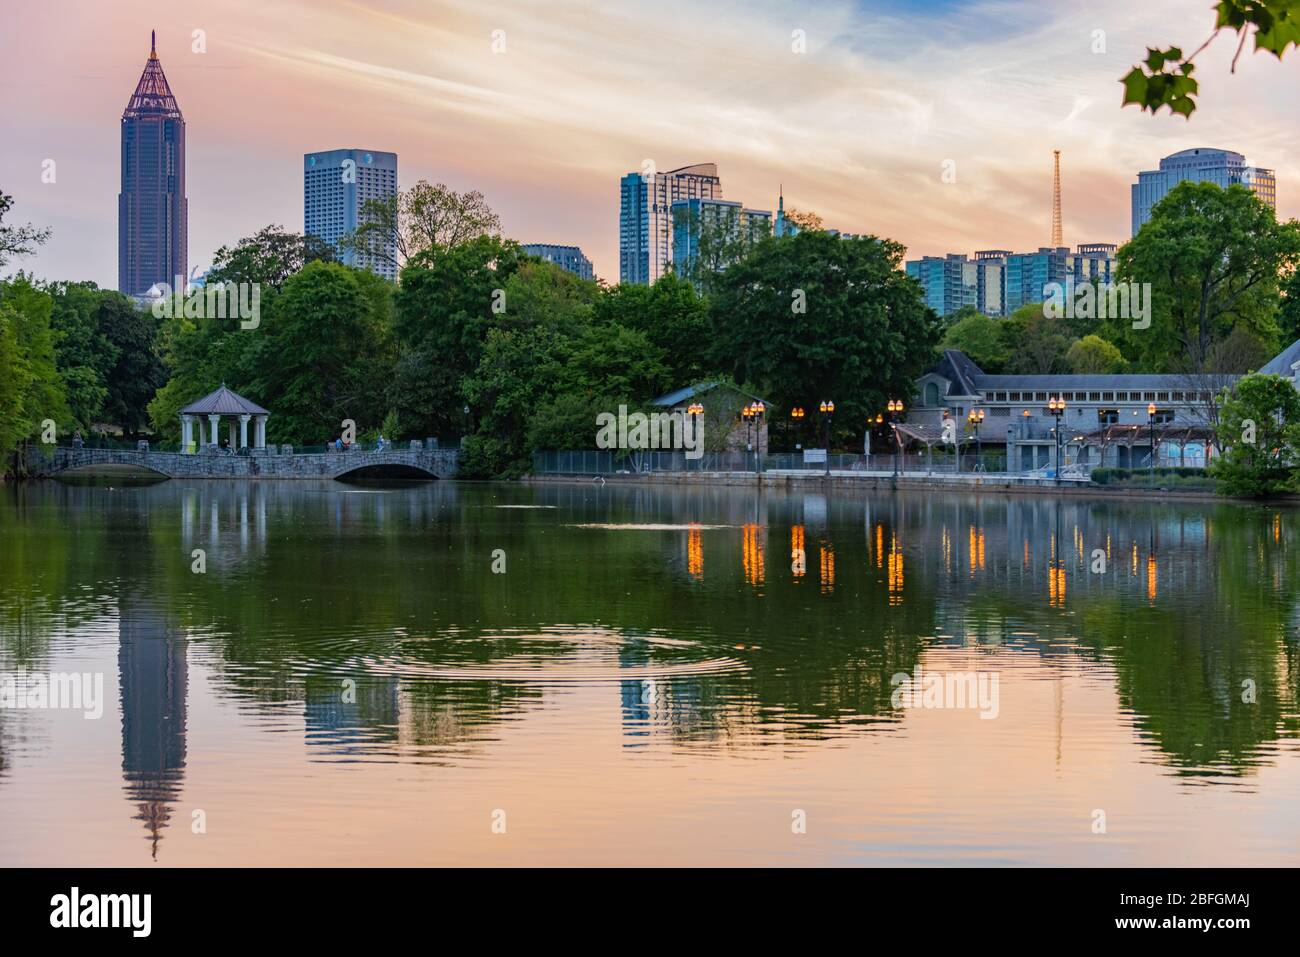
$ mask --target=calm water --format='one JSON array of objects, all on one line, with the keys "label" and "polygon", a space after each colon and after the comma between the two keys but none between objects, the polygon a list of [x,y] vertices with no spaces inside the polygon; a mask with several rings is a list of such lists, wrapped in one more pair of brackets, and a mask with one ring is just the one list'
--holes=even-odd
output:
[{"label": "calm water", "polygon": [[[908,494],[759,493],[746,489],[426,484],[396,488],[297,483],[168,483],[152,486],[0,488],[0,671],[103,673],[106,704],[98,721],[71,710],[0,709],[0,864],[84,865],[385,864],[1300,864],[1300,512],[1257,507]],[[996,718],[972,708],[895,707],[892,675],[983,672],[998,678]],[[193,549],[205,550],[206,573],[193,573]]]}]

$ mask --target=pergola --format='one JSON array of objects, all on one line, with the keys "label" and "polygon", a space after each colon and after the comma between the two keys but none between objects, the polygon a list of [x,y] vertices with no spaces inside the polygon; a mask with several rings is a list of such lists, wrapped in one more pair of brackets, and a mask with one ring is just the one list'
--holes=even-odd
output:
[{"label": "pergola", "polygon": [[[1086,433],[1077,433],[1068,439],[1069,444],[1098,448],[1100,454],[1098,466],[1103,468],[1106,463],[1106,450],[1112,446],[1129,448],[1129,465],[1133,463],[1132,449],[1135,445],[1152,446],[1152,427],[1148,424],[1114,424]],[[1180,450],[1179,459],[1183,461],[1185,448],[1190,441],[1204,445],[1207,461],[1211,454],[1215,434],[1213,428],[1203,425],[1162,424],[1154,427],[1154,446],[1151,453],[1154,460],[1156,451],[1163,442],[1177,444]]]},{"label": "pergola", "polygon": [[[188,452],[195,440],[193,430],[197,421],[199,444],[203,444],[204,430],[202,419],[206,417],[211,427],[209,444],[214,447],[220,445],[219,428],[221,416],[228,416],[228,441],[232,450],[249,447],[248,428],[250,419],[254,426],[252,448],[263,449],[266,444],[266,421],[270,414],[267,410],[230,390],[223,383],[217,390],[180,410],[182,433],[182,450]],[[236,416],[239,426],[236,434]]]}]

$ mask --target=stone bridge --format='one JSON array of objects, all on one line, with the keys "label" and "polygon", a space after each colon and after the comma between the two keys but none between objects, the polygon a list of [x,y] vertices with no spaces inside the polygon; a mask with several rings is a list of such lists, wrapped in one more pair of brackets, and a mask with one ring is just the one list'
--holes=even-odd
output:
[{"label": "stone bridge", "polygon": [[59,446],[50,451],[32,448],[28,456],[29,471],[35,476],[50,477],[68,474],[92,473],[107,466],[118,467],[126,466],[171,478],[208,479],[248,478],[283,479],[340,479],[363,470],[374,470],[375,474],[393,478],[453,478],[457,472],[458,449],[366,450],[318,453],[273,453],[263,449],[241,450],[252,454],[227,454],[206,450],[194,454],[123,449],[81,448]]}]

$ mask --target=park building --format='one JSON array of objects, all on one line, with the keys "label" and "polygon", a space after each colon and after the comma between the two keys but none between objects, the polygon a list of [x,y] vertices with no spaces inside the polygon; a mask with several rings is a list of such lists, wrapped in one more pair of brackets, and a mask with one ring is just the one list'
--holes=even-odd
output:
[{"label": "park building", "polygon": [[[989,375],[960,350],[944,350],[937,364],[917,381],[905,422],[899,425],[899,437],[907,448],[932,451],[951,442],[944,439],[945,430],[965,447],[977,443],[983,448],[1004,447],[1009,471],[1053,469],[1059,433],[1062,466],[1144,468],[1152,465],[1203,467],[1213,452],[1210,414],[1215,395],[1241,377],[1234,375],[1122,374],[1100,375],[1061,374]],[[1258,371],[1285,376],[1300,388],[1300,343],[1299,339]],[[1052,413],[1052,400],[1063,400],[1064,409],[1059,416]],[[969,420],[972,412],[983,416],[977,429]]]}]

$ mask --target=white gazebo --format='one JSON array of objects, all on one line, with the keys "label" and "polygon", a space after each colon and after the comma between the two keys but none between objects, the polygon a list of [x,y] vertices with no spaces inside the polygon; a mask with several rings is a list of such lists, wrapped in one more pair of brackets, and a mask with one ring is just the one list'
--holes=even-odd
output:
[{"label": "white gazebo", "polygon": [[[250,447],[248,427],[251,419],[254,427],[251,448],[263,449],[266,445],[266,423],[270,413],[265,409],[228,389],[223,382],[219,389],[180,410],[182,451],[189,452],[195,442],[194,425],[198,425],[198,445],[220,446],[219,429],[221,417],[228,416],[228,442],[232,450]],[[204,442],[204,417],[210,422],[210,442]],[[238,433],[236,429],[236,417],[238,421]]]}]

